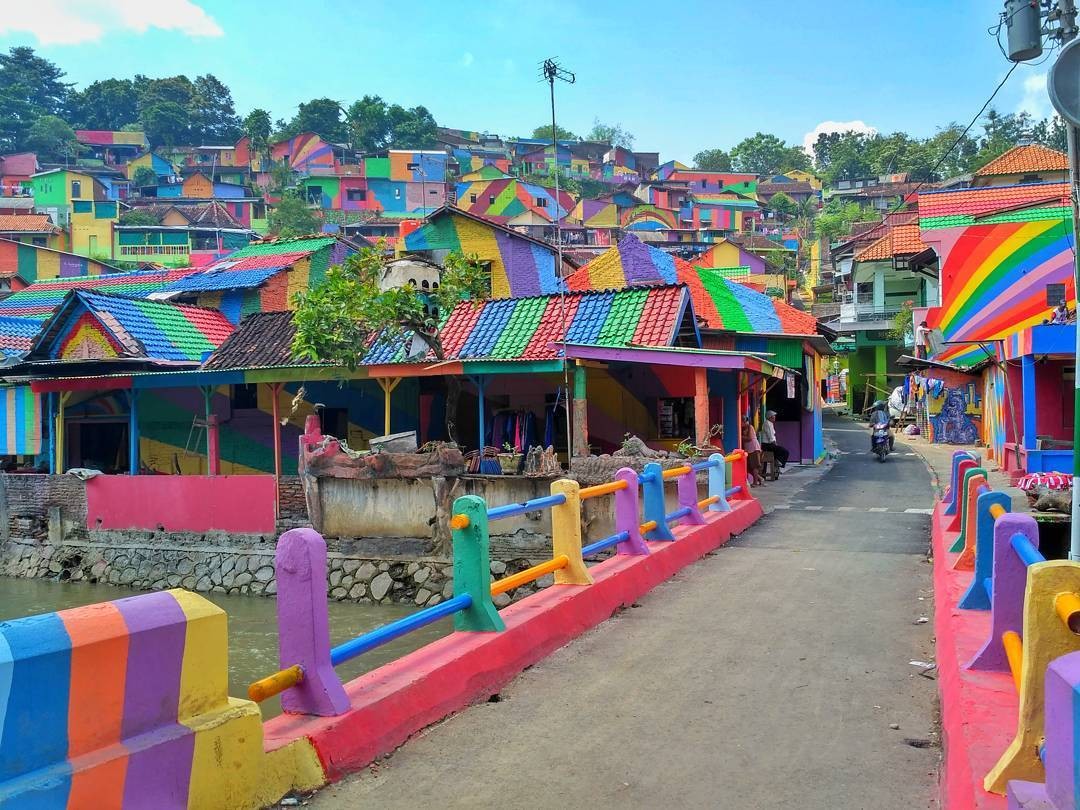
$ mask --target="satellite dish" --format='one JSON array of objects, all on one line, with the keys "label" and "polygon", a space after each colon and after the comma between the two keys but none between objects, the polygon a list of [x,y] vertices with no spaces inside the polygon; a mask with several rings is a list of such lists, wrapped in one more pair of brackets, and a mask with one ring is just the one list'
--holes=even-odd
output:
[{"label": "satellite dish", "polygon": [[1048,74],[1047,87],[1052,104],[1062,118],[1075,126],[1080,126],[1080,39],[1075,39],[1063,48]]}]

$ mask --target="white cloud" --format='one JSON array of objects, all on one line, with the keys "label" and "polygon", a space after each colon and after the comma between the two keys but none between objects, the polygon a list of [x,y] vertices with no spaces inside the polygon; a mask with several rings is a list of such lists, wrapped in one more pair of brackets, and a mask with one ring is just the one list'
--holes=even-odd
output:
[{"label": "white cloud", "polygon": [[472,65],[474,61],[474,55],[470,52],[465,52],[462,57],[461,62],[462,67],[468,68]]},{"label": "white cloud", "polygon": [[0,18],[0,34],[29,33],[42,45],[68,45],[99,41],[105,34],[128,31],[143,34],[151,28],[176,31],[192,37],[217,37],[225,34],[219,24],[204,10],[191,0],[156,0],[153,4],[142,0],[37,0],[12,4]]},{"label": "white cloud", "polygon": [[863,120],[853,120],[848,122],[830,121],[824,121],[818,124],[803,136],[803,148],[806,153],[813,156],[813,146],[820,134],[827,133],[852,131],[869,134],[877,134],[876,128],[868,125]]},{"label": "white cloud", "polygon": [[1023,95],[1016,109],[1017,113],[1026,112],[1036,119],[1041,119],[1049,115],[1050,111],[1049,97],[1047,91],[1047,73],[1029,75],[1023,82]]}]

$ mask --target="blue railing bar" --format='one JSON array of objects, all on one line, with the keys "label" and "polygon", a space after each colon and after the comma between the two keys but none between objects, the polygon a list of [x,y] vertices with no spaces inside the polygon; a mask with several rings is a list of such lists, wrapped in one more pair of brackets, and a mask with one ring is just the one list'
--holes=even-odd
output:
[{"label": "blue railing bar", "polygon": [[566,499],[565,494],[558,494],[533,499],[521,503],[509,504],[489,509],[487,514],[489,522],[523,514],[529,512],[564,504]]},{"label": "blue railing bar", "polygon": [[725,498],[729,498],[735,494],[739,493],[743,490],[741,485],[737,485],[726,490],[725,491]]},{"label": "blue railing bar", "polygon": [[1047,561],[1045,557],[1031,542],[1028,538],[1021,534],[1017,533],[1012,536],[1010,541],[1013,548],[1023,563],[1027,566]]},{"label": "blue railing bar", "polygon": [[692,469],[696,472],[704,471],[714,466],[719,466],[719,462],[710,459],[705,461],[692,465]]},{"label": "blue railing bar", "polygon": [[333,648],[330,653],[331,664],[336,666],[413,631],[459,611],[467,609],[472,605],[472,597],[465,592],[446,601],[419,611],[359,636]]},{"label": "blue railing bar", "polygon": [[987,577],[983,579],[983,586],[988,598],[992,601],[992,577]]},{"label": "blue railing bar", "polygon": [[674,512],[665,516],[665,520],[670,523],[671,521],[679,519],[688,515],[691,511],[691,507],[682,507]]},{"label": "blue railing bar", "polygon": [[582,556],[587,557],[609,547],[615,546],[628,539],[629,534],[628,531],[624,531],[597,541],[582,548]]}]

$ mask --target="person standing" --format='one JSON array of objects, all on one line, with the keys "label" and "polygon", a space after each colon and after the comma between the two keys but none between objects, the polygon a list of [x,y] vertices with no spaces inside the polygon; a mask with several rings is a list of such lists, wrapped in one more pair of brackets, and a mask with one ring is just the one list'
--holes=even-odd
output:
[{"label": "person standing", "polygon": [[777,416],[775,411],[769,410],[766,414],[766,418],[762,426],[760,437],[762,451],[771,451],[780,468],[785,468],[791,454],[785,448],[777,444],[776,439],[775,423]]},{"label": "person standing", "polygon": [[750,478],[750,486],[756,486],[766,483],[761,473],[761,447],[749,415],[746,415],[742,428],[742,448],[747,454],[747,472]]},{"label": "person standing", "polygon": [[915,330],[915,345],[916,357],[920,359],[928,359],[930,351],[930,337],[931,331],[926,320],[923,320]]}]

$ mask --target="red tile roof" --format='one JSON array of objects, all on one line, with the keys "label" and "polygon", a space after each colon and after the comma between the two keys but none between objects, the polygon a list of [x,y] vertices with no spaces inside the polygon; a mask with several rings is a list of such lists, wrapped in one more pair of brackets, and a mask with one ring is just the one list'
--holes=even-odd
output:
[{"label": "red tile roof", "polygon": [[0,215],[0,232],[53,232],[57,230],[47,214],[10,214],[8,215]]},{"label": "red tile roof", "polygon": [[1014,147],[973,173],[977,176],[988,176],[1045,172],[1068,171],[1068,159],[1065,153],[1037,144],[1029,144]]},{"label": "red tile roof", "polygon": [[1000,211],[1038,205],[1069,205],[1069,188],[1067,183],[1032,183],[1020,185],[979,187],[960,190],[924,193],[919,196],[919,217],[924,220],[944,216],[985,216]]},{"label": "red tile roof", "polygon": [[863,250],[855,254],[854,260],[858,262],[887,260],[897,256],[910,256],[920,253],[929,247],[921,241],[919,226],[915,224],[906,224],[894,227]]}]

